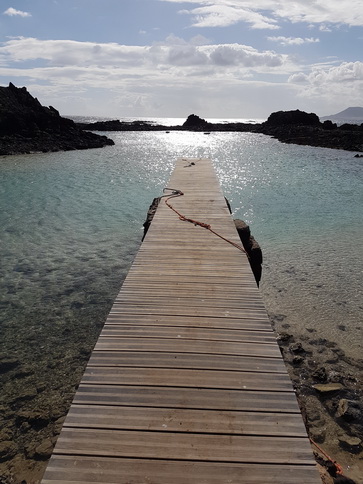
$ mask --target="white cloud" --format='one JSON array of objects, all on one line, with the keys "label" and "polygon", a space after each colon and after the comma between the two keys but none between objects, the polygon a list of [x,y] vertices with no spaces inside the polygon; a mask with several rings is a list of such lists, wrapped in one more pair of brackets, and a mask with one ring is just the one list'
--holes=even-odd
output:
[{"label": "white cloud", "polygon": [[358,61],[354,62],[344,62],[336,66],[313,66],[311,72],[307,74],[302,72],[291,75],[288,80],[290,84],[301,87],[298,94],[301,98],[307,101],[318,100],[321,104],[325,102],[327,106],[327,111],[334,106],[340,107],[343,104],[347,106],[352,105],[356,105],[358,100],[363,98],[363,62]]},{"label": "white cloud", "polygon": [[363,62],[357,61],[355,62],[345,62],[337,66],[325,68],[317,66],[312,69],[311,73],[307,75],[302,73],[291,75],[288,82],[299,82],[303,79],[311,85],[322,88],[326,87],[328,85],[337,84],[341,85],[344,83],[363,83]]},{"label": "white cloud", "polygon": [[[164,42],[146,46],[129,46],[112,43],[81,42],[66,40],[42,40],[31,38],[12,38],[0,45],[0,76],[5,84],[10,80],[17,85],[26,85],[32,94],[40,98],[42,103],[54,105],[64,113],[74,113],[77,105],[80,113],[101,114],[113,116],[120,115],[183,116],[195,111],[203,116],[260,117],[282,109],[300,109],[317,112],[316,105],[336,106],[338,101],[344,98],[344,104],[356,105],[356,99],[363,99],[363,62],[355,62],[336,64],[336,58],[328,60],[325,64],[315,65],[308,72],[306,68],[295,64],[290,57],[269,50],[261,51],[247,45],[237,44],[216,45],[207,43],[207,39],[199,37],[188,42],[175,36],[169,36]],[[73,101],[76,95],[80,98],[78,104]]]},{"label": "white cloud", "polygon": [[159,0],[165,2],[198,5],[194,8],[184,9],[179,13],[192,15],[192,26],[197,27],[224,27],[241,22],[245,22],[255,29],[274,29],[279,28],[277,23],[278,19],[287,20],[294,23],[301,22],[312,24],[323,24],[323,30],[329,31],[327,24],[345,24],[351,26],[363,26],[363,12],[361,0],[316,0],[297,0],[293,2],[287,0],[170,0]]},{"label": "white cloud", "polygon": [[[291,73],[289,57],[270,51],[259,51],[249,46],[239,44],[199,45],[194,37],[190,43],[175,36],[169,36],[165,42],[149,46],[129,46],[112,43],[98,44],[90,42],[82,42],[66,40],[43,40],[19,37],[5,42],[0,48],[0,60],[4,63],[20,63],[26,61],[44,61],[48,66],[67,67],[111,67],[125,71],[125,75],[131,72],[143,74],[147,72],[157,75],[157,69],[162,70],[163,77],[167,71],[172,76],[174,67],[185,67],[183,76],[190,75],[195,68],[208,66],[214,69],[216,73],[223,67],[222,75],[226,73],[226,66],[232,70],[236,67],[261,72],[273,72],[278,66],[280,75],[282,65]],[[197,39],[201,44],[203,39]]]},{"label": "white cloud", "polygon": [[322,32],[332,32],[332,29],[326,25],[325,24],[321,24],[319,27],[319,30]]},{"label": "white cloud", "polygon": [[267,39],[270,41],[280,43],[280,44],[285,46],[290,45],[300,45],[320,42],[320,39],[316,38],[310,38],[290,37],[279,36],[275,37],[268,37]]},{"label": "white cloud", "polygon": [[31,14],[27,12],[14,9],[14,8],[11,7],[9,8],[3,12],[4,15],[13,16],[30,17],[31,17]]},{"label": "white cloud", "polygon": [[[175,36],[169,36],[165,42],[147,46],[127,46],[114,43],[101,44],[63,40],[41,40],[33,38],[13,38],[0,45],[0,76],[6,83],[10,80],[17,85],[38,86],[33,93],[45,102],[39,93],[47,93],[46,102],[55,106],[63,112],[75,112],[63,106],[67,99],[73,98],[76,94],[94,107],[94,113],[101,112],[114,116],[116,107],[100,103],[98,107],[88,99],[98,98],[102,92],[104,97],[122,99],[123,115],[178,115],[177,106],[180,111],[186,109],[183,115],[201,111],[197,109],[200,104],[210,111],[208,115],[223,115],[238,116],[236,101],[237,95],[252,105],[252,91],[260,86],[271,85],[270,76],[290,75],[299,68],[291,62],[288,56],[269,51],[260,51],[249,46],[238,44],[213,45],[206,43],[207,39],[199,37],[188,42]],[[264,106],[259,106],[255,98],[255,110],[269,109]],[[288,89],[295,90],[294,84],[289,84]],[[135,104],[137,99],[142,100],[142,104]],[[250,91],[250,98],[245,94]]]}]

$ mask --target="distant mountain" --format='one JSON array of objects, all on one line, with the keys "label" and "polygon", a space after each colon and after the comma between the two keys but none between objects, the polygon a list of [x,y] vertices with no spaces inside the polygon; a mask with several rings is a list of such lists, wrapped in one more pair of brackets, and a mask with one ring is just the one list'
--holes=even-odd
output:
[{"label": "distant mountain", "polygon": [[320,121],[330,120],[339,124],[346,123],[360,124],[363,123],[363,107],[350,107],[336,114],[322,117],[320,117]]}]

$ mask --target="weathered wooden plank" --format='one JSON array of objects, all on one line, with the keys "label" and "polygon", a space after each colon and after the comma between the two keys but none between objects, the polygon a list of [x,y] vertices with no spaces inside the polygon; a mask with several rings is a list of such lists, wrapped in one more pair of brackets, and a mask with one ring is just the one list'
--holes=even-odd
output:
[{"label": "weathered wooden plank", "polygon": [[210,369],[241,371],[252,371],[272,373],[286,373],[286,369],[282,359],[258,357],[218,355],[191,353],[189,354],[172,352],[168,353],[154,352],[107,351],[100,351],[94,350],[88,364],[89,367],[94,366],[101,367],[106,366],[121,367],[126,366],[131,367],[174,368],[205,369]]},{"label": "weathered wooden plank", "polygon": [[143,407],[126,406],[80,405],[73,405],[68,414],[64,426],[71,428],[77,427],[95,429],[130,430],[142,430],[147,429],[151,431],[206,433],[242,435],[306,437],[306,431],[299,414],[257,412],[241,412],[221,410],[195,410],[175,408],[148,408],[146,412]]},{"label": "weathered wooden plank", "polygon": [[209,462],[160,460],[94,457],[54,455],[47,469],[43,484],[106,484],[149,484],[153,483],[162,484],[228,484],[287,484],[317,484],[317,473],[314,465],[277,465],[233,463],[215,463]]},{"label": "weathered wooden plank", "polygon": [[205,308],[210,309],[214,308],[221,309],[225,308],[232,309],[246,309],[263,311],[265,314],[265,309],[261,301],[256,300],[243,299],[211,298],[195,297],[185,298],[174,295],[167,292],[165,296],[138,297],[137,295],[128,297],[120,297],[115,301],[114,305],[123,304],[135,304],[135,306],[140,307],[146,306],[149,307],[178,308],[181,306],[186,306],[190,309],[195,307],[199,309]]},{"label": "weathered wooden plank", "polygon": [[173,327],[162,326],[162,327],[153,326],[117,325],[105,325],[101,336],[117,338],[131,337],[154,338],[176,338],[212,341],[227,341],[250,342],[270,344],[276,345],[276,339],[273,333],[260,331],[224,330],[203,328]]},{"label": "weathered wooden plank", "polygon": [[291,382],[287,374],[274,374],[273,379],[269,373],[210,370],[162,368],[104,367],[99,368],[87,366],[82,381],[89,384],[106,384],[162,386],[204,388],[242,389],[251,390],[258,390],[262,388],[268,391],[291,391]]},{"label": "weathered wooden plank", "polygon": [[300,413],[292,387],[287,392],[274,392],[257,390],[249,391],[244,389],[238,390],[172,387],[163,386],[159,387],[127,385],[95,385],[82,383],[76,393],[74,403],[83,404],[120,405],[150,407],[170,407],[202,409],[214,409],[248,411],[266,411],[288,413]]},{"label": "weathered wooden plank", "polygon": [[153,458],[223,462],[266,463],[312,464],[313,460],[311,448],[308,443],[307,437],[303,438],[256,436],[240,435],[205,434],[131,431],[71,428],[64,427],[54,450],[55,454],[78,455],[86,455],[143,458]]},{"label": "weathered wooden plank", "polygon": [[139,305],[123,303],[115,303],[112,308],[110,314],[120,314],[125,312],[129,314],[150,314],[151,316],[158,315],[181,316],[200,316],[224,318],[259,319],[266,320],[267,316],[265,309],[244,308],[242,307],[237,309],[211,307],[197,307],[199,306],[187,307],[186,305],[180,306],[172,306],[152,307],[140,304]]},{"label": "weathered wooden plank", "polygon": [[201,317],[169,315],[131,314],[120,312],[109,314],[104,328],[114,324],[131,324],[135,326],[139,324],[144,325],[160,326],[189,327],[199,328],[234,329],[273,332],[271,326],[270,322],[267,318],[263,319],[251,319],[243,318],[239,319],[211,317]]},{"label": "weathered wooden plank", "polygon": [[276,345],[262,344],[246,342],[242,343],[236,342],[216,341],[184,340],[180,338],[165,338],[160,340],[147,338],[143,339],[139,338],[129,338],[117,339],[104,337],[101,332],[100,337],[95,347],[96,350],[120,350],[169,352],[173,351],[185,353],[192,353],[229,355],[258,356],[276,358],[281,358],[281,353]]}]

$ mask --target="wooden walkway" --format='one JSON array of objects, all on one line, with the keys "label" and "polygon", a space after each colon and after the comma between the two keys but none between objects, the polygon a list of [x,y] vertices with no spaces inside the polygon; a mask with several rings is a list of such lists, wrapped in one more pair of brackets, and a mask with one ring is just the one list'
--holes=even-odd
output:
[{"label": "wooden walkway", "polygon": [[[159,207],[146,237],[117,298],[94,350],[68,415],[42,482],[46,484],[112,483],[117,484],[316,484],[321,483],[293,390],[261,298],[245,254],[205,229],[179,219],[163,202]],[[212,228],[235,242],[240,242],[211,163],[204,159],[179,159],[168,185],[186,194],[169,202],[186,216],[211,224]]]}]

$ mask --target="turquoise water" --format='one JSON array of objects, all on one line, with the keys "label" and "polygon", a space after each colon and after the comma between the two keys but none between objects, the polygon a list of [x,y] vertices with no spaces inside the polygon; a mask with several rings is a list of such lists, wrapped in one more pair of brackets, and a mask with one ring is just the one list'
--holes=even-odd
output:
[{"label": "turquoise water", "polygon": [[1,266],[0,270],[1,354],[26,360],[48,361],[51,357],[67,366],[67,358],[74,363],[84,342],[84,353],[94,342],[138,248],[142,235],[142,225],[149,205],[166,184],[176,157],[211,157],[226,196],[231,202],[234,217],[246,220],[264,252],[264,268],[261,289],[267,309],[277,323],[277,329],[290,326],[297,335],[313,328],[321,336],[338,343],[349,354],[356,357],[361,355],[363,264],[362,161],[349,152],[281,144],[266,136],[247,133],[212,133],[207,136],[202,133],[176,132],[123,132],[107,134],[115,140],[115,146],[94,150],[4,157],[0,158],[0,246]]}]

